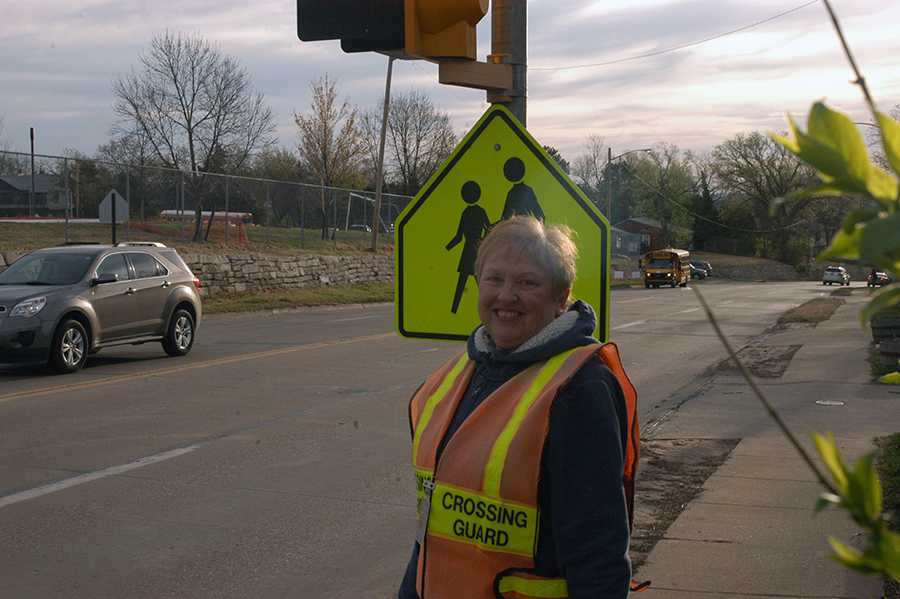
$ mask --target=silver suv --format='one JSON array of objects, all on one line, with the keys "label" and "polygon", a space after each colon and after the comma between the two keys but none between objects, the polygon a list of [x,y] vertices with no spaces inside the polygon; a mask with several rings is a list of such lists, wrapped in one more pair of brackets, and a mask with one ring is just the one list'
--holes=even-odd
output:
[{"label": "silver suv", "polygon": [[41,249],[25,255],[0,274],[0,363],[46,362],[51,369],[60,373],[72,373],[83,367],[88,355],[108,346],[160,342],[169,356],[184,356],[191,350],[202,313],[199,291],[201,284],[174,249],[152,242],[109,245],[83,245]]},{"label": "silver suv", "polygon": [[850,286],[850,276],[848,272],[844,267],[831,265],[826,268],[823,273],[822,284],[825,285],[839,284],[843,286],[845,285]]}]

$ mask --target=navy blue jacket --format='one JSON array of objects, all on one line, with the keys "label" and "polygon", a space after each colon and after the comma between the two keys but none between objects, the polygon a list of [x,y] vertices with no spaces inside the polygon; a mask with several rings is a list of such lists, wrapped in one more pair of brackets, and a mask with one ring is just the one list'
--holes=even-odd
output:
[{"label": "navy blue jacket", "polygon": [[[611,371],[598,360],[586,363],[560,392],[551,409],[549,430],[542,456],[539,490],[539,536],[535,559],[536,572],[541,576],[566,577],[570,599],[617,599],[627,597],[631,571],[628,554],[629,530],[623,486],[623,453],[627,432],[627,419],[623,392]],[[453,434],[478,405],[505,382],[535,362],[542,361],[569,349],[596,342],[592,335],[596,320],[590,306],[578,301],[567,312],[513,352],[496,349],[482,326],[470,336],[467,350],[476,367],[471,382],[438,449],[438,457]],[[413,552],[399,590],[398,599],[419,599],[415,586],[419,544],[414,542]]]}]

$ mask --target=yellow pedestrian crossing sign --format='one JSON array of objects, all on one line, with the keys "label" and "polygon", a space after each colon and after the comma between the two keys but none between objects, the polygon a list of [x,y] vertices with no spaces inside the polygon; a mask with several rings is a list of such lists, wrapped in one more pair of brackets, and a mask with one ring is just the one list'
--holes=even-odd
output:
[{"label": "yellow pedestrian crossing sign", "polygon": [[493,224],[517,214],[529,214],[549,224],[565,224],[575,232],[578,249],[577,274],[572,296],[590,303],[597,314],[598,324],[595,334],[602,342],[608,338],[609,301],[610,228],[608,222],[587,197],[507,109],[495,105],[486,112],[396,220],[395,273],[395,323],[399,334],[406,337],[457,340],[465,340],[479,323],[474,267],[478,244]]}]

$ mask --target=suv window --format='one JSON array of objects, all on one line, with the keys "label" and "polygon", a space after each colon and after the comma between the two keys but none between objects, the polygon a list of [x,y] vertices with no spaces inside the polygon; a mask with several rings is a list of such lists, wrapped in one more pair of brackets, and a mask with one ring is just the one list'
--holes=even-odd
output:
[{"label": "suv window", "polygon": [[40,285],[71,285],[82,279],[97,254],[83,253],[66,254],[60,253],[33,253],[18,260],[0,275],[0,285],[15,285],[19,284]]},{"label": "suv window", "polygon": [[136,278],[146,278],[160,276],[164,276],[168,274],[166,269],[151,255],[144,253],[129,253],[128,258],[131,262],[134,269]]},{"label": "suv window", "polygon": [[105,258],[97,268],[97,276],[111,275],[115,275],[119,281],[126,280],[130,278],[128,267],[124,255],[120,253],[111,255]]}]

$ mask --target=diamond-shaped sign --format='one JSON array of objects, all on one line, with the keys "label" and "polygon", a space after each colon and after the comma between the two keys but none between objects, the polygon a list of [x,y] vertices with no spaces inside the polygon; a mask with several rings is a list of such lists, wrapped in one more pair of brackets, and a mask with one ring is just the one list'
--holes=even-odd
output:
[{"label": "diamond-shaped sign", "polygon": [[579,251],[573,297],[590,303],[598,314],[598,325],[595,334],[602,342],[608,338],[609,300],[610,227],[606,219],[512,114],[502,106],[493,106],[480,119],[397,219],[397,242],[395,250],[395,323],[399,333],[405,337],[459,340],[465,340],[479,323],[474,265],[478,244],[492,225],[514,214],[531,214],[549,224],[565,224],[574,230]]}]

